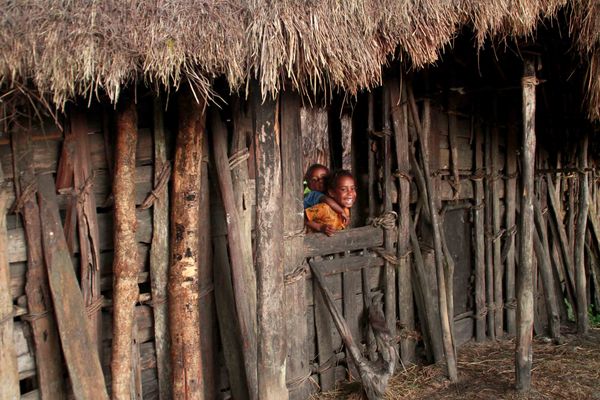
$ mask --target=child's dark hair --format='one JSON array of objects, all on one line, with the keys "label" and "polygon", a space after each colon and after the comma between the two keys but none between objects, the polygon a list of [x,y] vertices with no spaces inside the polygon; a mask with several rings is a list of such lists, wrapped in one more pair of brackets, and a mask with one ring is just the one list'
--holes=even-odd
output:
[{"label": "child's dark hair", "polygon": [[327,190],[334,189],[341,178],[346,177],[352,178],[354,181],[354,177],[352,174],[349,170],[341,169],[334,171],[328,175],[326,183],[326,188]]},{"label": "child's dark hair", "polygon": [[329,168],[321,164],[317,163],[313,164],[308,168],[304,177],[305,182],[306,181],[309,181],[312,173],[316,170],[319,169],[324,169],[328,171],[329,171]]}]

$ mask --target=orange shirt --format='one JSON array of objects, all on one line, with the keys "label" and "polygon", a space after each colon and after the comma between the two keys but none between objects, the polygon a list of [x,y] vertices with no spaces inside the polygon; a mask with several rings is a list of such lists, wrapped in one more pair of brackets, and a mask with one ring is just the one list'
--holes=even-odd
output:
[{"label": "orange shirt", "polygon": [[[308,221],[315,222],[322,224],[326,224],[330,226],[336,230],[341,230],[346,229],[347,225],[343,223],[341,218],[330,206],[325,203],[320,203],[316,205],[305,210],[306,217]],[[349,217],[350,213],[348,208],[344,208],[345,214]]]}]

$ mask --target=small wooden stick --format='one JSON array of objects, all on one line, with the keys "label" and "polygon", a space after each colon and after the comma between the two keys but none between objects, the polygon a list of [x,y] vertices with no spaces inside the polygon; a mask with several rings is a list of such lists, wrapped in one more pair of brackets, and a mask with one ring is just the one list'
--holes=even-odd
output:
[{"label": "small wooden stick", "polygon": [[587,159],[588,151],[588,137],[585,133],[580,145],[579,156],[579,166],[582,172],[579,173],[579,201],[577,219],[577,228],[575,233],[574,248],[574,255],[576,286],[577,312],[577,326],[579,334],[588,334],[589,326],[587,291],[584,251],[585,251],[585,242],[586,226],[588,218],[589,202],[589,185],[586,170],[588,163]]}]

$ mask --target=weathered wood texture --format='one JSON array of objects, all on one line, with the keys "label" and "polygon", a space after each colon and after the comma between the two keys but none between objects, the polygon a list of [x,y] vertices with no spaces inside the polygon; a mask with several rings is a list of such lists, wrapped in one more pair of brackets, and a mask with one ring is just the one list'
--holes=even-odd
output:
[{"label": "weathered wood texture", "polygon": [[61,224],[58,206],[56,201],[54,181],[49,175],[38,175],[38,198],[40,210],[44,258],[48,271],[49,283],[64,356],[75,398],[79,400],[90,399],[108,399],[99,359],[97,352],[89,350],[94,348],[86,325],[80,322],[86,320],[87,313],[74,271]]},{"label": "weathered wood texture", "polygon": [[[497,117],[497,111],[494,109],[494,119],[492,128],[490,132],[491,136],[491,162],[492,180],[491,184],[492,228],[493,241],[492,245],[493,249],[493,271],[494,293],[494,306],[496,310],[494,317],[494,326],[496,338],[501,338],[504,333],[504,304],[503,300],[504,268],[501,259],[501,235],[500,196],[501,172],[499,142],[499,131]],[[496,98],[493,103],[496,103]]]},{"label": "weathered wood texture", "polygon": [[250,398],[256,400],[258,391],[257,378],[257,337],[256,314],[256,289],[254,269],[253,265],[246,262],[242,245],[242,233],[243,227],[240,222],[235,201],[230,169],[227,154],[227,130],[218,112],[214,109],[211,115],[211,127],[213,143],[215,166],[218,182],[226,216],[228,244],[234,297],[237,311],[236,316],[240,329],[245,372]]},{"label": "weathered wood texture", "polygon": [[586,276],[585,257],[585,247],[586,229],[588,217],[589,203],[589,184],[586,170],[588,163],[588,137],[586,133],[581,140],[579,148],[579,158],[578,162],[580,171],[579,176],[579,199],[576,229],[574,243],[574,258],[575,270],[577,309],[577,331],[581,334],[587,334],[589,328],[588,305],[588,296]]},{"label": "weathered wood texture", "polygon": [[533,211],[532,198],[534,194],[534,175],[536,140],[535,125],[535,105],[536,97],[535,92],[536,82],[534,64],[530,58],[526,58],[524,64],[524,71],[522,85],[523,128],[521,161],[522,171],[522,185],[520,206],[519,241],[519,267],[517,285],[517,336],[515,356],[516,371],[516,389],[522,391],[528,391],[531,386],[533,316],[533,281],[532,268],[533,250],[532,245],[533,227]]},{"label": "weathered wood texture", "polygon": [[169,317],[171,344],[171,363],[173,378],[173,399],[204,399],[200,334],[199,303],[200,299],[199,276],[199,240],[198,236],[199,218],[199,205],[201,186],[201,165],[203,153],[203,137],[205,133],[205,103],[203,98],[199,104],[189,90],[182,90],[178,96],[179,130],[177,137],[173,172],[171,206],[171,256],[168,287],[169,299]]},{"label": "weathered wood texture", "polygon": [[254,134],[256,181],[256,244],[255,265],[257,277],[258,362],[258,397],[262,400],[288,398],[288,393],[285,381],[285,369],[286,349],[284,311],[283,222],[281,161],[280,146],[280,134],[278,118],[278,102],[270,98],[261,101],[260,87],[255,81],[252,86],[252,99],[254,103]]},{"label": "weathered wood texture", "polygon": [[485,340],[486,336],[486,322],[487,308],[486,303],[485,244],[485,234],[484,219],[485,209],[484,194],[483,145],[483,133],[478,123],[474,133],[475,137],[475,165],[476,169],[474,173],[475,198],[474,217],[474,232],[475,266],[474,276],[475,274],[475,298],[476,340],[480,342]]},{"label": "weathered wood texture", "polygon": [[[507,247],[505,268],[506,296],[506,327],[509,335],[515,335],[516,331],[515,294],[515,243],[516,223],[517,157],[517,131],[514,124],[510,124],[506,138],[506,171],[507,179],[505,183],[505,224],[507,233],[505,243]],[[512,112],[508,115],[514,116],[516,113]]]},{"label": "weathered wood texture", "polygon": [[416,362],[415,354],[416,342],[410,334],[415,328],[413,300],[412,273],[410,250],[410,175],[410,167],[409,152],[411,148],[409,141],[408,122],[408,108],[406,102],[406,85],[404,75],[401,82],[395,80],[390,83],[391,112],[395,141],[395,150],[398,169],[396,174],[399,182],[398,207],[398,231],[397,254],[399,262],[397,270],[398,304],[398,319],[401,337],[400,346],[400,354],[402,362],[406,365]]},{"label": "weathered wood texture", "polygon": [[308,398],[310,389],[307,377],[311,375],[307,361],[309,357],[307,343],[309,339],[307,325],[306,284],[303,262],[303,237],[304,231],[303,204],[298,194],[302,192],[303,170],[302,160],[297,156],[301,152],[302,140],[300,129],[300,98],[298,94],[291,91],[284,91],[281,95],[280,113],[281,119],[281,145],[283,192],[283,228],[285,245],[284,249],[285,297],[287,350],[286,370],[286,382],[291,400]]},{"label": "weathered wood texture", "polygon": [[113,182],[114,208],[113,310],[113,330],[111,370],[112,374],[112,399],[129,399],[135,390],[132,384],[132,377],[134,361],[132,352],[133,334],[135,326],[134,311],[139,292],[137,281],[138,272],[135,258],[137,254],[136,235],[137,223],[135,209],[135,152],[137,137],[137,112],[135,103],[132,99],[124,99],[117,112],[117,141],[115,151],[115,174]]},{"label": "weathered wood texture", "polygon": [[152,215],[153,220],[152,241],[150,251],[150,271],[154,326],[157,371],[159,392],[159,400],[166,400],[171,398],[171,369],[169,356],[170,352],[170,341],[168,327],[168,313],[167,294],[169,255],[169,201],[168,184],[163,185],[159,190],[161,180],[169,178],[163,176],[170,170],[170,166],[167,154],[163,107],[161,100],[158,98],[154,100],[153,107],[154,170],[153,179],[155,188]]},{"label": "weathered wood texture", "polygon": [[32,155],[30,137],[26,132],[15,132],[12,139],[16,163],[15,176],[18,176],[19,200],[27,244],[27,272],[25,290],[27,297],[28,314],[24,318],[29,321],[32,330],[36,359],[36,365],[41,397],[45,399],[55,398],[60,399],[66,396],[63,379],[62,358],[58,333],[55,318],[52,312],[52,303],[46,270],[44,264],[41,238],[42,234],[39,208],[35,198],[37,187],[35,172],[31,164]]},{"label": "weathered wood texture", "polygon": [[0,369],[0,398],[10,400],[17,400],[20,396],[19,380],[17,360],[14,338],[13,303],[11,298],[10,281],[11,283],[8,256],[8,240],[6,220],[6,215],[9,206],[8,201],[8,196],[9,188],[4,181],[4,172],[0,164],[0,365],[3,365]]}]

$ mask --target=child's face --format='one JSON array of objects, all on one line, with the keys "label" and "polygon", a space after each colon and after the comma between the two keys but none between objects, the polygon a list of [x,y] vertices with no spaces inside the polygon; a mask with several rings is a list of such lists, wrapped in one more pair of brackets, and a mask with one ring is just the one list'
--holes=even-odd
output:
[{"label": "child's face", "polygon": [[307,184],[310,190],[315,191],[324,192],[325,188],[325,179],[328,174],[328,170],[324,168],[315,168],[311,173],[308,179]]},{"label": "child's face", "polygon": [[348,176],[341,176],[337,181],[335,188],[329,189],[329,195],[341,206],[347,208],[351,208],[354,203],[356,199],[356,193],[355,182],[353,178]]}]

